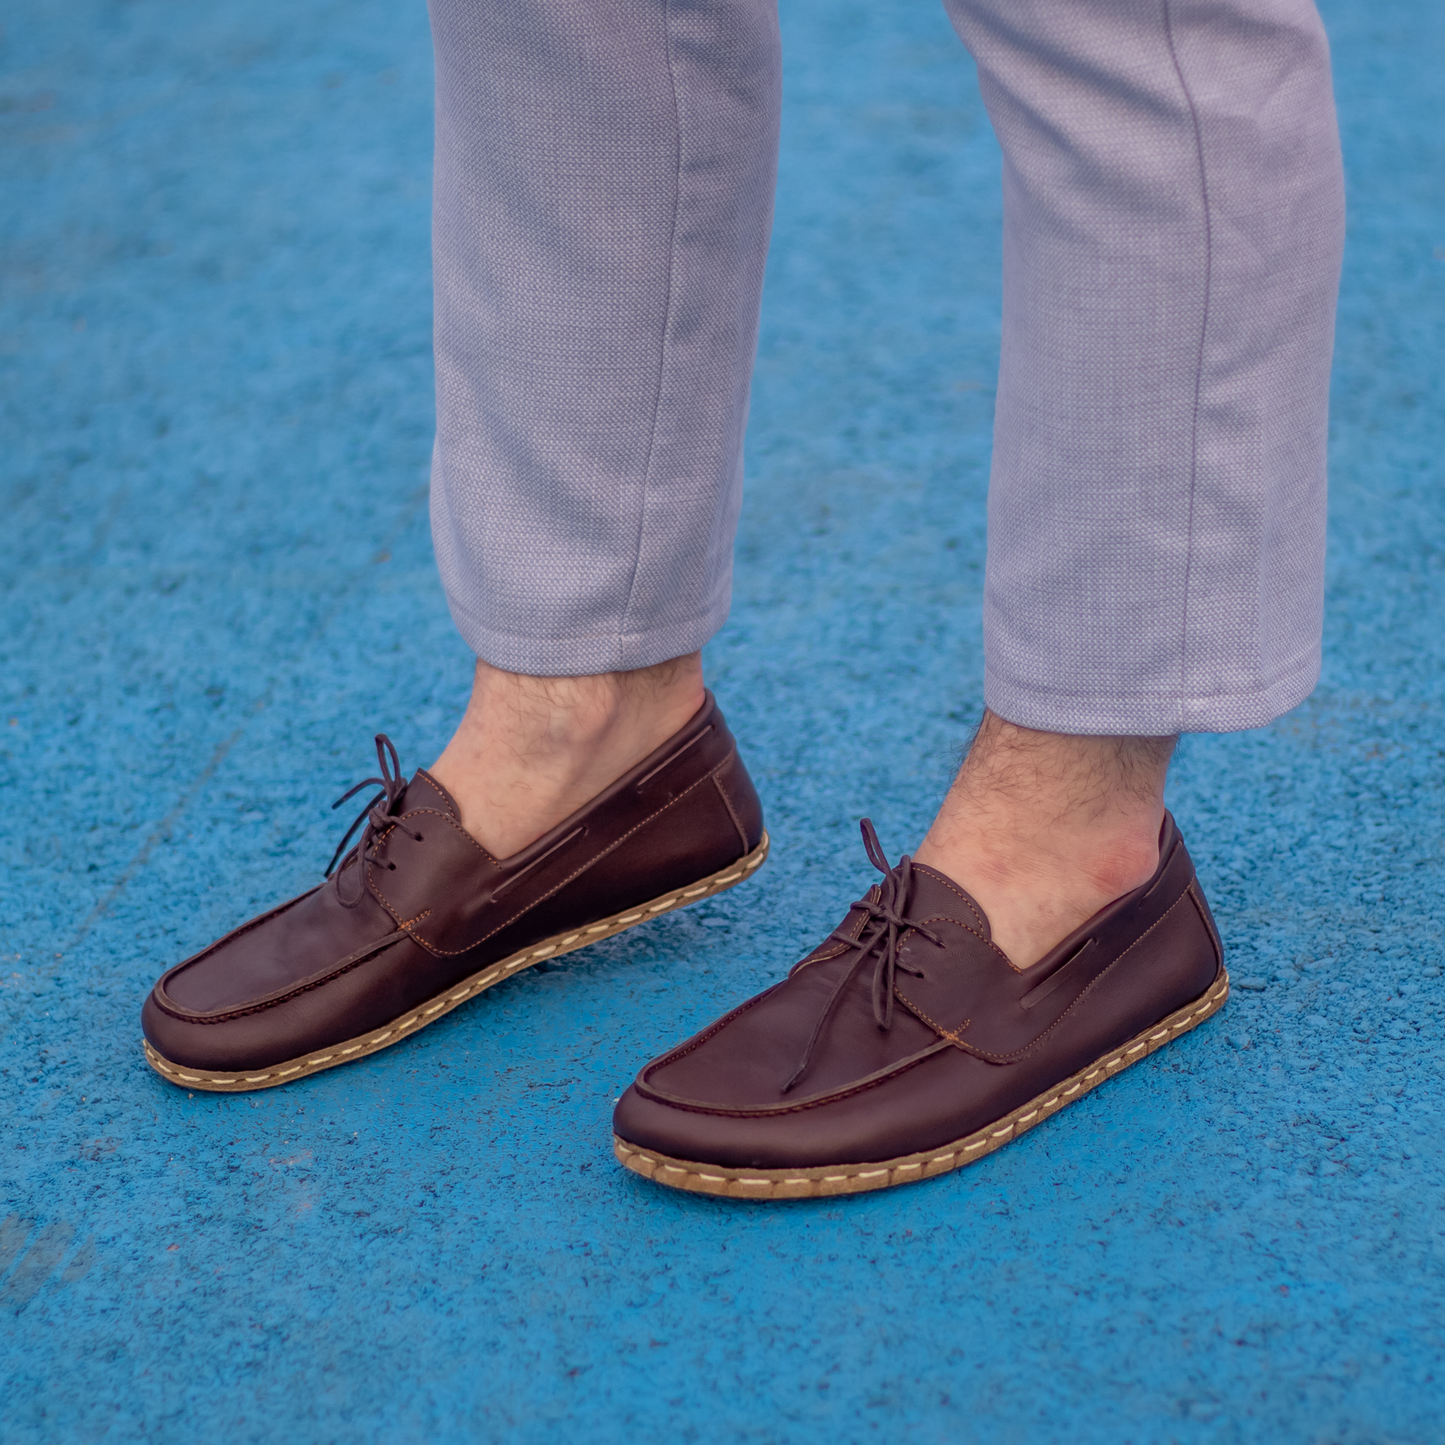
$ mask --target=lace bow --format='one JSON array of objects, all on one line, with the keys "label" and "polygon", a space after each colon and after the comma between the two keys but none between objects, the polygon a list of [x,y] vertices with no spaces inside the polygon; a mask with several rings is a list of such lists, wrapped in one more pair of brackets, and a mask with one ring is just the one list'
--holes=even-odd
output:
[{"label": "lace bow", "polygon": [[912,857],[904,854],[896,866],[889,864],[871,820],[864,818],[860,827],[867,856],[885,880],[853,906],[866,910],[866,918],[857,936],[835,929],[824,943],[839,941],[856,955],[833,987],[817,1019],[796,1071],[782,1088],[786,1094],[805,1076],[815,1047],[840,998],[860,968],[872,956],[875,960],[871,992],[874,1017],[879,1029],[888,1031],[892,1024],[895,980],[898,970],[922,978],[922,970],[901,961],[899,939],[909,929],[941,949],[944,941],[920,921],[905,914],[913,881]]},{"label": "lace bow", "polygon": [[[324,876],[330,879],[334,872],[337,899],[346,907],[355,907],[365,894],[366,886],[362,871],[371,847],[382,833],[394,826],[420,842],[423,836],[412,832],[393,812],[406,790],[407,781],[400,769],[398,752],[387,735],[378,733],[374,738],[381,775],[362,780],[345,793],[331,806],[335,810],[368,786],[379,786],[384,790],[366,805],[351,824],[335,850]],[[343,892],[342,881],[347,863],[353,859],[356,863],[360,885],[355,896],[348,899]],[[364,822],[365,827],[348,859],[342,856],[352,836]]]}]

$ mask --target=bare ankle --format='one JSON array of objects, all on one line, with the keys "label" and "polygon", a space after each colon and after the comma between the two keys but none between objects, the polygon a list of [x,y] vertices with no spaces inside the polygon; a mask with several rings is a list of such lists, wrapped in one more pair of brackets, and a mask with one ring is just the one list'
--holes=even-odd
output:
[{"label": "bare ankle", "polygon": [[1069,736],[1024,729],[986,712],[970,751],[916,858],[953,878],[976,898],[993,925],[995,940],[1018,967],[1028,966],[1101,907],[1147,880],[1157,868],[1164,781],[1174,738]]},{"label": "bare ankle", "polygon": [[591,799],[687,723],[704,701],[700,656],[693,654],[636,671],[568,677],[536,677],[506,672],[479,659],[468,709],[458,730],[430,771],[456,799],[464,826],[496,857],[510,856]]}]

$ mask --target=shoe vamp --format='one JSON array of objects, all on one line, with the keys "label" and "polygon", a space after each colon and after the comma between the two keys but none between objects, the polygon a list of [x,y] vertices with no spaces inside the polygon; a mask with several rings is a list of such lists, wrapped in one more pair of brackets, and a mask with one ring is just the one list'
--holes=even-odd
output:
[{"label": "shoe vamp", "polygon": [[880,1028],[874,1016],[871,993],[873,970],[871,963],[859,969],[837,1002],[813,1047],[807,1071],[786,1095],[783,1088],[799,1067],[809,1039],[848,958],[811,964],[725,1018],[697,1044],[682,1049],[645,1072],[646,1086],[661,1095],[715,1108],[768,1108],[843,1088],[898,1063],[937,1042],[936,1034],[902,1008],[895,1008],[890,1028]]},{"label": "shoe vamp", "polygon": [[[241,1007],[319,976],[349,956],[396,932],[396,922],[366,893],[352,909],[337,900],[335,887],[329,882],[235,933],[175,972],[166,982],[165,993],[179,1006],[195,1013],[211,1013]],[[350,868],[347,881],[355,886]]]},{"label": "shoe vamp", "polygon": [[447,986],[449,979],[438,977],[440,962],[403,935],[390,944],[366,954],[355,966],[333,973],[324,987],[297,987],[271,1006],[238,1009],[199,1021],[170,1014],[148,999],[143,1015],[146,1035],[155,1049],[172,1064],[207,1071],[250,1073],[292,1060],[386,1027]]},{"label": "shoe vamp", "polygon": [[878,1085],[840,1096],[822,1105],[766,1114],[699,1112],[657,1102],[631,1089],[621,1100],[615,1122],[616,1133],[629,1142],[673,1158],[736,1168],[801,1168],[886,1161],[947,1144],[989,1124],[1031,1097],[1033,1082],[1018,1068],[992,1064],[954,1049],[944,1049],[891,1076]]}]

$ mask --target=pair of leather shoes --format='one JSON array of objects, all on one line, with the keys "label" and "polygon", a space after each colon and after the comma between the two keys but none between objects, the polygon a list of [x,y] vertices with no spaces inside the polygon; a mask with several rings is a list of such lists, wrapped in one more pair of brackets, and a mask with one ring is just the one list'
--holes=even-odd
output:
[{"label": "pair of leather shoes", "polygon": [[[905,858],[890,866],[866,820],[864,842],[883,878],[786,978],[644,1068],[614,1111],[614,1153],[626,1167],[668,1186],[738,1198],[788,1198],[865,1191],[937,1175],[982,1157],[1215,1012],[1229,993],[1218,935],[1178,830],[1166,816],[1157,873],[1146,885],[1111,904],[1030,968],[1018,970],[993,943],[983,910],[947,876]],[[164,1078],[189,1090],[244,1091],[277,1086],[389,1047],[512,974],[731,887],[755,873],[769,851],[759,799],[713,697],[681,731],[582,809],[509,859],[494,859],[462,828],[457,805],[425,768],[406,781],[388,739],[377,738],[380,775],[353,788],[378,787],[319,886],[242,926],[161,976],[143,1005],[144,1056]]]}]

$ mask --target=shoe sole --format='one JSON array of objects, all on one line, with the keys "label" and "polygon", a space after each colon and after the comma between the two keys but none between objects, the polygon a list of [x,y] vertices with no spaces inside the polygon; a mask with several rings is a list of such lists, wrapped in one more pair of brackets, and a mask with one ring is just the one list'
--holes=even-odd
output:
[{"label": "shoe sole", "polygon": [[274,1087],[350,1062],[399,1043],[477,995],[530,966],[597,943],[658,916],[720,893],[749,878],[765,861],[771,844],[765,831],[758,847],[726,868],[653,901],[530,946],[483,969],[382,1028],[301,1057],[252,1072],[235,1071],[225,1074],[212,1074],[178,1065],[163,1057],[143,1038],[142,1045],[146,1060],[157,1073],[180,1088],[217,1092],[247,1092]]},{"label": "shoe sole", "polygon": [[1206,993],[1109,1054],[986,1127],[948,1145],[886,1161],[792,1169],[733,1169],[671,1158],[639,1148],[614,1135],[614,1154],[626,1168],[667,1187],[735,1199],[766,1200],[795,1199],[868,1192],[935,1177],[975,1162],[1023,1134],[1118,1073],[1209,1018],[1223,1005],[1229,994],[1228,972],[1221,967],[1218,978]]}]

